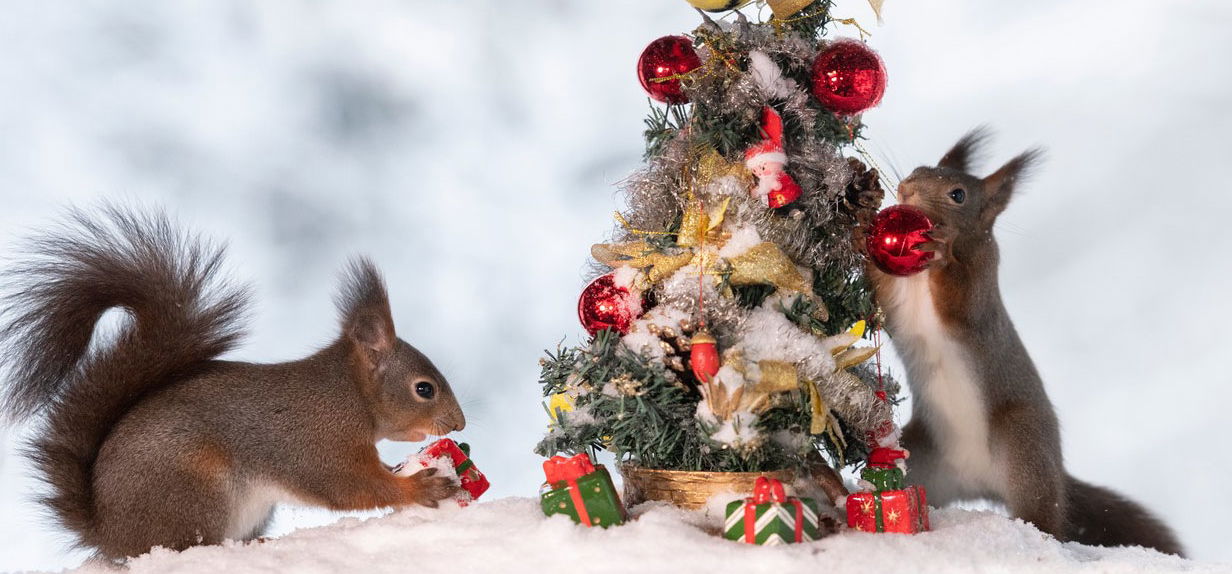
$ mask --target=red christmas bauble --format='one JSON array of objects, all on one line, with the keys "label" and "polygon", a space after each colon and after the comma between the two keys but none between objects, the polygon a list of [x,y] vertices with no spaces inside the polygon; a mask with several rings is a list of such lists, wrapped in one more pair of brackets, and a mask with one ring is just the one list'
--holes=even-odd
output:
[{"label": "red christmas bauble", "polygon": [[863,43],[855,40],[840,40],[831,44],[816,56],[812,70],[812,94],[828,109],[837,114],[854,115],[877,105],[883,96],[886,85],[886,70],[880,57]]},{"label": "red christmas bauble", "polygon": [[641,297],[627,288],[616,284],[613,274],[609,273],[594,280],[583,291],[578,302],[578,311],[580,320],[585,329],[592,335],[603,329],[613,329],[623,334],[627,332],[631,324],[641,313]]},{"label": "red christmas bauble", "polygon": [[666,36],[656,40],[647,46],[639,58],[637,65],[638,78],[642,86],[653,99],[670,104],[681,104],[689,102],[687,96],[683,93],[679,76],[687,73],[701,66],[701,61],[694,49],[690,39],[683,36]]},{"label": "red christmas bauble", "polygon": [[874,262],[879,268],[887,273],[898,276],[908,276],[923,270],[933,257],[933,252],[916,249],[920,244],[929,241],[928,234],[933,229],[933,224],[922,210],[908,205],[894,205],[879,212],[875,217],[868,231],[866,241],[867,249]]},{"label": "red christmas bauble", "polygon": [[717,342],[712,335],[705,331],[700,331],[691,338],[690,359],[691,369],[697,379],[703,383],[709,383],[720,369],[720,360],[717,349]]}]

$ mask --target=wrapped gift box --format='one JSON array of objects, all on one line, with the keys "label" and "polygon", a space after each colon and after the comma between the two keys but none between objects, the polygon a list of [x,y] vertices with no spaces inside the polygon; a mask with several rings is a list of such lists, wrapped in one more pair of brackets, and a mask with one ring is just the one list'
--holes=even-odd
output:
[{"label": "wrapped gift box", "polygon": [[846,507],[849,527],[866,532],[916,533],[929,530],[928,507],[924,488],[917,486],[911,486],[904,489],[853,493],[847,497]]},{"label": "wrapped gift box", "polygon": [[544,462],[546,482],[540,496],[542,509],[546,515],[565,514],[575,521],[588,527],[595,526],[605,527],[622,524],[627,516],[607,469],[602,465],[593,465],[587,454],[582,453],[569,458],[556,456]]},{"label": "wrapped gift box", "polygon": [[871,484],[874,491],[901,490],[905,488],[905,473],[900,469],[895,467],[885,468],[868,466],[861,470],[861,479]]},{"label": "wrapped gift box", "polygon": [[901,490],[905,488],[905,473],[900,463],[908,457],[909,453],[905,450],[882,447],[872,449],[868,457],[867,465],[861,472],[861,479],[867,482],[872,486],[872,490],[878,492],[888,490]]},{"label": "wrapped gift box", "polygon": [[470,501],[477,499],[480,495],[490,488],[490,483],[469,457],[469,447],[466,443],[459,444],[450,439],[443,438],[425,447],[418,453],[409,457],[407,461],[392,469],[396,474],[407,475],[417,473],[420,469],[435,466],[434,462],[442,459],[447,460],[458,478],[461,491],[457,497],[458,502],[464,506]]},{"label": "wrapped gift box", "polygon": [[460,487],[470,495],[472,499],[476,499],[484,492],[490,488],[490,483],[483,474],[477,468],[469,456],[470,448],[466,443],[458,444],[451,439],[443,438],[425,447],[420,453],[432,458],[450,458],[460,482]]},{"label": "wrapped gift box", "polygon": [[727,506],[724,533],[725,538],[759,545],[774,545],[816,540],[820,537],[818,502],[812,499],[786,496],[783,486],[779,480],[760,476],[756,482],[753,496],[732,502]]}]

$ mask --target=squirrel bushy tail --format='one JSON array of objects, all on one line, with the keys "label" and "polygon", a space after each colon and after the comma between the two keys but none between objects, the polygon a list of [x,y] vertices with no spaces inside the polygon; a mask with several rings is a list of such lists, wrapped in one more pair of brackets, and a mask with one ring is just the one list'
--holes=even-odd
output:
[{"label": "squirrel bushy tail", "polygon": [[1087,545],[1108,546],[1137,545],[1155,549],[1168,554],[1183,555],[1183,548],[1171,529],[1140,505],[1108,489],[1090,484],[1070,476],[1067,479],[1068,507],[1068,539]]},{"label": "squirrel bushy tail", "polygon": [[[16,422],[42,413],[46,419],[39,437],[30,444],[28,453],[49,489],[44,501],[65,527],[78,534],[83,545],[91,545],[94,516],[92,474],[97,453],[112,428],[143,396],[205,366],[206,362],[229,350],[242,335],[237,323],[246,309],[247,291],[226,285],[217,278],[223,250],[178,231],[164,213],[137,213],[117,206],[105,206],[97,219],[74,209],[65,224],[32,241],[30,259],[6,272],[9,291],[3,300],[5,324],[0,330],[10,379],[1,410]],[[94,335],[100,318],[113,307],[127,312],[127,317],[112,336]]]}]

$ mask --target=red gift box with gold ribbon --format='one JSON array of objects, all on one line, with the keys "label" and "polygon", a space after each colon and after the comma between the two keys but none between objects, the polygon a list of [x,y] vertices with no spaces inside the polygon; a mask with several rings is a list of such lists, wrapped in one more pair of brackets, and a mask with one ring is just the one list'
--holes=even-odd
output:
[{"label": "red gift box with gold ribbon", "polygon": [[850,494],[846,503],[848,526],[860,531],[869,532],[915,533],[930,530],[927,501],[925,490],[919,486],[910,486],[900,490],[886,490],[878,492],[861,492]]}]

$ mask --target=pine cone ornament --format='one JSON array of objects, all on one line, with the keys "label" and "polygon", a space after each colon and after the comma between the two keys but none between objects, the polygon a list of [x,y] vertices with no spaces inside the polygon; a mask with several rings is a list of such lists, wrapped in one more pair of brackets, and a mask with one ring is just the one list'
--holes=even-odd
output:
[{"label": "pine cone ornament", "polygon": [[675,326],[663,326],[652,324],[648,326],[648,331],[660,339],[660,346],[664,353],[664,362],[672,371],[677,372],[679,384],[687,389],[692,390],[696,388],[696,381],[689,367],[689,359],[691,348],[691,338],[694,331],[694,326],[691,321],[683,321]]},{"label": "pine cone ornament", "polygon": [[878,170],[869,167],[856,158],[848,158],[849,167],[853,175],[846,187],[840,209],[848,214],[856,225],[852,238],[857,251],[862,253],[866,251],[865,243],[866,231],[873,220],[884,198],[884,191],[880,183]]}]

